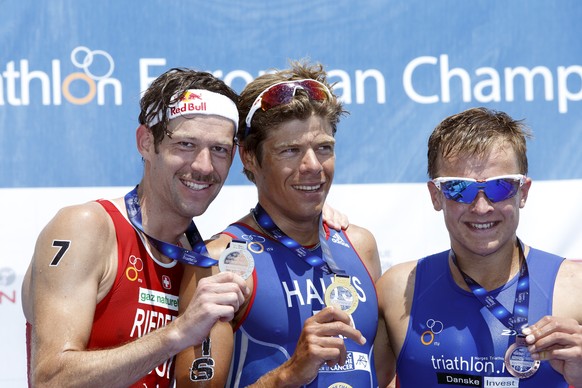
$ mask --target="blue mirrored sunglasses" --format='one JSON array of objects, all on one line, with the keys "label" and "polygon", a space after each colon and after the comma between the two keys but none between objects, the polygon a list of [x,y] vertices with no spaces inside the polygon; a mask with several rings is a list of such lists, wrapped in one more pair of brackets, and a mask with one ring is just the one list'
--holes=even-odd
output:
[{"label": "blue mirrored sunglasses", "polygon": [[484,180],[477,180],[469,178],[449,177],[441,177],[431,180],[435,185],[443,194],[446,198],[460,203],[471,204],[475,199],[480,191],[483,191],[487,198],[493,203],[505,200],[515,196],[519,189],[525,182],[526,176],[519,174],[513,174],[494,177]]}]

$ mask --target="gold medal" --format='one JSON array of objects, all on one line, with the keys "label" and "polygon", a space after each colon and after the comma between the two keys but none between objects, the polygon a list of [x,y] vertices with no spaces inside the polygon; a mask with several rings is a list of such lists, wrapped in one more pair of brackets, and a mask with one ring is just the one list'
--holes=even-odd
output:
[{"label": "gold medal", "polygon": [[530,353],[527,348],[524,335],[521,334],[516,336],[516,342],[509,347],[505,355],[505,367],[512,376],[522,379],[528,378],[534,375],[538,370],[540,366],[540,361],[532,358]]},{"label": "gold medal", "polygon": [[325,300],[326,306],[333,306],[340,309],[348,314],[352,314],[356,309],[358,305],[359,299],[355,289],[350,283],[350,277],[335,274],[332,284],[326,289]]},{"label": "gold medal", "polygon": [[247,250],[245,242],[235,241],[233,240],[229,245],[222,253],[219,259],[218,265],[221,272],[232,272],[237,274],[246,279],[252,274],[254,267],[254,259],[251,253]]}]

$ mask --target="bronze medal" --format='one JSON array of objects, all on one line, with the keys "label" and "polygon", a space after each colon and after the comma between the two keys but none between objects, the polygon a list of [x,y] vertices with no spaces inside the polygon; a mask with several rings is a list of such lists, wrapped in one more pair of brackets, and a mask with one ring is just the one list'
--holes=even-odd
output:
[{"label": "bronze medal", "polygon": [[516,342],[509,347],[505,355],[505,365],[508,372],[513,376],[522,379],[528,378],[534,375],[538,370],[540,366],[540,361],[532,358],[530,353],[527,348],[524,335],[521,334],[516,336]]}]

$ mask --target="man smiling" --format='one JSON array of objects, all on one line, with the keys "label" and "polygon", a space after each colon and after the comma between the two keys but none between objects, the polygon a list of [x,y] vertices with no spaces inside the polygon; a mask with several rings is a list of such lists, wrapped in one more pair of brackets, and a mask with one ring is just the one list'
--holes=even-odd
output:
[{"label": "man smiling", "polygon": [[234,273],[223,273],[200,281],[196,294],[187,306],[180,304],[184,312],[178,319],[178,295],[183,270],[179,261],[200,265],[206,261],[197,252],[203,243],[191,218],[203,214],[219,192],[228,174],[234,152],[234,137],[238,123],[237,94],[220,80],[208,73],[185,69],[173,69],[159,76],[145,92],[141,100],[140,124],[136,132],[137,148],[144,162],[144,174],[138,186],[122,198],[94,201],[61,209],[39,235],[32,261],[23,283],[23,306],[27,322],[27,343],[29,350],[29,379],[31,386],[131,386],[167,387],[173,385],[174,355],[184,348],[201,343],[217,320],[230,320],[249,291],[242,278]]},{"label": "man smiling", "polygon": [[527,175],[526,139],[529,134],[523,124],[504,113],[475,108],[444,119],[435,129],[428,142],[428,187],[434,209],[442,212],[450,238],[451,249],[419,260],[394,266],[386,272],[378,283],[379,306],[387,327],[389,342],[376,349],[383,352],[376,361],[386,370],[378,377],[384,387],[392,378],[395,368],[399,386],[403,388],[477,386],[481,387],[504,386],[527,388],[582,386],[582,301],[571,297],[582,291],[582,268],[579,264],[528,246],[516,236],[520,210],[525,206],[532,181]]},{"label": "man smiling", "polygon": [[[374,283],[381,271],[376,243],[370,232],[353,224],[344,231],[330,230],[322,220],[322,209],[333,180],[335,164],[335,131],[343,110],[340,101],[332,94],[321,66],[295,62],[291,69],[261,76],[249,84],[242,93],[240,106],[241,120],[237,136],[245,174],[257,186],[258,202],[249,214],[230,226],[213,241],[207,244],[209,252],[220,261],[219,266],[228,266],[227,257],[234,250],[246,257],[247,268],[237,268],[245,276],[252,293],[230,324],[220,322],[213,329],[206,347],[184,351],[177,358],[177,379],[180,386],[195,381],[196,386],[233,387],[296,387],[304,385],[311,387],[377,386],[371,347],[376,335],[378,312]],[[193,295],[200,270],[192,267],[186,270],[181,297],[187,300]],[[204,370],[197,370],[200,359],[205,361]],[[208,374],[208,365],[214,366],[212,378]]]}]

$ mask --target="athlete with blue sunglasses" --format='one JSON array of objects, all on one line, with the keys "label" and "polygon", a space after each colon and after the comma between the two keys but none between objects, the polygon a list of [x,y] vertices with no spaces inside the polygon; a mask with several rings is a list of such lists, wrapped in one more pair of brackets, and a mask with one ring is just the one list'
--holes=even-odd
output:
[{"label": "athlete with blue sunglasses", "polygon": [[446,198],[460,203],[471,204],[476,198],[479,192],[483,192],[489,201],[494,203],[511,198],[516,195],[520,187],[524,185],[526,181],[526,176],[521,174],[508,174],[510,175],[497,176],[482,180],[478,180],[471,178],[449,177],[441,177],[431,180],[442,193]]},{"label": "athlete with blue sunglasses", "polygon": [[411,262],[390,267],[378,283],[379,306],[387,327],[388,341],[384,346],[376,348],[376,365],[385,368],[378,375],[380,386],[385,386],[396,373],[397,386],[404,388],[415,387],[502,386],[526,388],[582,386],[582,300],[571,297],[582,292],[582,270],[578,263],[530,247],[516,237],[520,209],[525,206],[532,180],[527,175],[526,139],[529,135],[525,126],[504,113],[477,107],[447,118],[435,128],[428,141],[428,186],[434,209],[442,212],[450,238],[451,249]]}]

